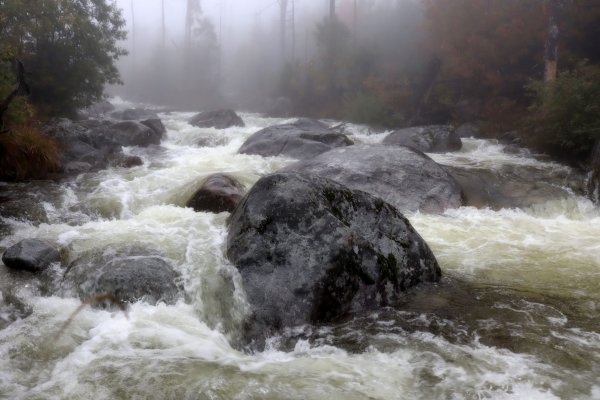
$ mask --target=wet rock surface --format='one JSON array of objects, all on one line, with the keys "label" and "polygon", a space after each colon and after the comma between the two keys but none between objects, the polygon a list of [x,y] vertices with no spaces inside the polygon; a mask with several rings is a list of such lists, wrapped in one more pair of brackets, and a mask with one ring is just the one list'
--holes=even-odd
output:
[{"label": "wet rock surface", "polygon": [[430,125],[432,126],[414,127],[396,130],[383,139],[383,144],[391,145],[406,146],[424,152],[434,153],[439,152],[446,152],[457,151],[462,148],[461,138],[453,127],[449,125]]},{"label": "wet rock surface", "polygon": [[224,129],[235,126],[242,127],[246,126],[241,118],[232,110],[219,110],[217,111],[209,111],[200,113],[191,118],[189,122],[192,125],[198,127]]},{"label": "wet rock surface", "polygon": [[114,119],[125,121],[137,120],[158,119],[158,116],[156,112],[152,110],[143,108],[131,108],[133,109],[128,109],[114,112],[109,115]]},{"label": "wet rock surface", "polygon": [[309,160],[300,161],[285,168],[281,172],[294,172],[316,174],[333,180],[356,190],[362,190],[380,198],[396,207],[401,212],[421,211],[431,213],[440,213],[447,209],[460,207],[462,203],[460,186],[445,170],[424,154],[406,147],[375,145],[357,145],[330,151]]},{"label": "wet rock surface", "polygon": [[89,139],[94,147],[100,149],[119,149],[124,146],[135,146],[146,147],[152,145],[160,144],[161,139],[161,135],[156,132],[151,128],[139,122],[133,121],[125,121],[92,129],[89,133]]},{"label": "wet rock surface", "polygon": [[600,140],[595,145],[592,151],[589,176],[588,179],[587,191],[589,198],[597,204],[600,204]]},{"label": "wet rock surface", "polygon": [[2,261],[7,267],[18,270],[24,270],[32,272],[39,272],[44,270],[54,263],[60,263],[61,259],[58,250],[49,243],[45,241],[37,239],[25,239],[10,247],[6,250],[2,256]]},{"label": "wet rock surface", "polygon": [[187,203],[186,206],[192,208],[196,211],[203,212],[211,212],[215,213],[226,212],[231,212],[237,205],[245,193],[245,186],[233,177],[222,174],[216,174],[208,177]]},{"label": "wet rock surface", "polygon": [[154,118],[152,119],[142,120],[141,123],[142,124],[148,127],[154,131],[161,139],[163,138],[165,133],[166,133],[166,129],[164,125],[160,119],[158,118]]},{"label": "wet rock surface", "polygon": [[153,119],[140,122],[134,121],[124,121],[115,123],[110,121],[89,120],[77,122],[66,119],[58,119],[47,125],[44,130],[47,135],[57,140],[62,148],[62,172],[67,175],[73,175],[105,168],[115,159],[122,159],[128,157],[121,153],[122,147],[134,146],[145,147],[160,144],[164,131],[164,127],[159,119]]},{"label": "wet rock surface", "polygon": [[301,324],[326,322],[393,304],[401,292],[421,282],[437,281],[441,274],[437,261],[427,245],[402,214],[391,205],[365,192],[354,190],[322,177],[289,173],[277,173],[265,177],[258,181],[229,219],[229,233],[227,241],[227,257],[239,269],[248,301],[252,305],[253,315],[246,325],[246,340],[259,342],[267,335],[283,328]]},{"label": "wet rock surface", "polygon": [[239,150],[239,153],[246,154],[254,154],[264,156],[284,156],[299,159],[308,159],[338,147],[343,147],[352,145],[353,143],[346,135],[336,132],[328,128],[328,126],[318,121],[303,118],[292,123],[273,126],[268,127],[257,132],[247,139]]},{"label": "wet rock surface", "polygon": [[170,304],[174,303],[181,294],[176,282],[179,276],[161,252],[135,245],[115,248],[110,247],[102,250],[92,251],[81,256],[70,264],[65,274],[61,289],[68,295],[77,295],[83,299],[102,294],[111,294],[122,301],[131,302],[142,300],[154,304],[161,301]]},{"label": "wet rock surface", "polygon": [[575,172],[558,171],[553,175],[539,169],[506,165],[501,168],[495,169],[488,169],[468,168],[452,166],[443,167],[454,177],[461,187],[465,205],[481,208],[489,207],[496,210],[504,208],[525,208],[555,200],[564,200],[572,196],[568,191],[581,192],[583,177]]}]

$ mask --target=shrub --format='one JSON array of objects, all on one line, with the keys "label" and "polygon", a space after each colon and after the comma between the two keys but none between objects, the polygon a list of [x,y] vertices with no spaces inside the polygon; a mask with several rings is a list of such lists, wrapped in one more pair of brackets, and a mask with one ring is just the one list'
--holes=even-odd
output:
[{"label": "shrub", "polygon": [[534,146],[550,153],[575,161],[580,161],[588,157],[595,142],[600,139],[600,66],[594,66],[583,63],[579,65],[575,70],[562,73],[554,83],[534,82],[527,87],[534,96],[534,102],[530,109],[530,115],[526,121],[526,133],[525,140]]},{"label": "shrub", "polygon": [[35,179],[44,178],[50,172],[56,171],[60,165],[60,152],[58,144],[54,141],[41,133],[40,129],[36,126],[31,124],[13,126],[10,131],[0,134],[0,180],[14,180]]}]

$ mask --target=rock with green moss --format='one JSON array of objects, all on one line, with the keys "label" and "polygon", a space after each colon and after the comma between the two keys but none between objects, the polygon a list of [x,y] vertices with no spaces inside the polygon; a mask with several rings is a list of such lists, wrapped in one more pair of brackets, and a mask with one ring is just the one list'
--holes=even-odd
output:
[{"label": "rock with green moss", "polygon": [[421,282],[435,282],[441,277],[440,269],[430,249],[404,216],[394,207],[380,199],[361,191],[350,189],[326,178],[292,173],[278,173],[261,178],[238,206],[230,218],[227,245],[227,256],[240,272],[247,298],[253,309],[253,314],[246,327],[246,340],[260,343],[266,336],[283,328],[309,323],[323,323],[394,304],[401,292]]}]

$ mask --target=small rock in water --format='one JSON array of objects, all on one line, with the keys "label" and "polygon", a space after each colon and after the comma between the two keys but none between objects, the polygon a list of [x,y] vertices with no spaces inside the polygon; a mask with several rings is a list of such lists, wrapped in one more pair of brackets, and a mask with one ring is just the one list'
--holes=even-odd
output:
[{"label": "small rock in water", "polygon": [[114,167],[126,168],[130,168],[143,165],[144,163],[140,157],[136,156],[126,155],[119,152],[111,161],[111,165]]},{"label": "small rock in water", "polygon": [[90,252],[75,260],[69,267],[64,277],[63,288],[68,293],[74,292],[83,299],[105,294],[113,295],[122,301],[133,302],[140,300],[144,300],[151,304],[163,301],[169,304],[174,303],[180,295],[176,281],[179,275],[160,252],[135,245],[118,248],[107,248],[103,250]]},{"label": "small rock in water", "polygon": [[293,123],[271,126],[256,132],[245,141],[238,152],[242,154],[251,154],[260,155],[265,157],[274,156],[285,156],[301,160],[309,159],[338,147],[343,147],[352,145],[353,143],[347,136],[329,129],[327,125],[315,120],[302,118]]},{"label": "small rock in water", "polygon": [[134,108],[132,109],[128,109],[121,111],[116,111],[111,113],[111,117],[118,120],[128,121],[135,120],[154,119],[158,119],[158,116],[156,112],[152,110],[141,108]]},{"label": "small rock in water", "polygon": [[197,127],[224,129],[234,126],[244,127],[245,125],[242,119],[232,110],[219,110],[217,111],[213,111],[203,112],[196,115],[189,121],[190,124]]},{"label": "small rock in water", "polygon": [[142,124],[148,127],[154,131],[160,138],[162,138],[166,132],[166,129],[164,125],[161,120],[157,118],[152,118],[154,119],[149,119],[141,121]]},{"label": "small rock in water", "polygon": [[200,188],[188,202],[186,206],[192,208],[196,211],[203,212],[212,212],[216,213],[233,211],[243,196],[245,191],[245,186],[234,178],[227,175],[219,174],[209,176]]},{"label": "small rock in water", "polygon": [[431,125],[433,126],[414,127],[396,130],[390,134],[383,140],[383,144],[406,146],[423,152],[432,153],[457,151],[462,148],[462,142],[460,137],[452,126],[446,125]]},{"label": "small rock in water", "polygon": [[2,257],[2,261],[9,268],[34,272],[40,272],[44,270],[54,263],[60,262],[61,260],[58,250],[45,241],[37,239],[25,239],[7,249]]}]

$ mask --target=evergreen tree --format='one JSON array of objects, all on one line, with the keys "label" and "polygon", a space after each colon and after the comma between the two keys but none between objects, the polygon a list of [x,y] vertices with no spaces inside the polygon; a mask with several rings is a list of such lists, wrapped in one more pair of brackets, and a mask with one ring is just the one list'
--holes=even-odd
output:
[{"label": "evergreen tree", "polygon": [[43,1],[3,0],[0,4],[0,35],[5,46],[10,46],[15,57],[22,60],[29,74],[28,79],[31,89],[31,101],[41,113],[49,116],[60,115],[74,115],[77,109],[87,106],[101,98],[105,84],[119,84],[119,74],[115,64],[116,59],[126,53],[117,43],[127,37],[123,27],[125,23],[118,8],[106,0],[49,0]]}]

